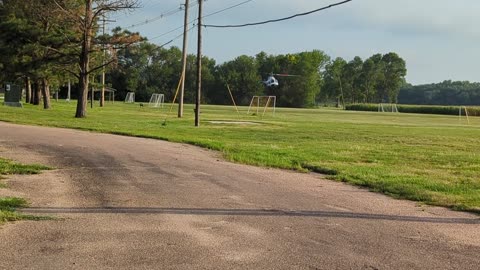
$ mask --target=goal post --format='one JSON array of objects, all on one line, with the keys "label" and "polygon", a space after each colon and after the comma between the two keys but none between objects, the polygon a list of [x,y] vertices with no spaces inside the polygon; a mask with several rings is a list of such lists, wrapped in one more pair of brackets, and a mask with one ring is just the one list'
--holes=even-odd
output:
[{"label": "goal post", "polygon": [[269,108],[271,108],[273,116],[275,116],[276,106],[276,96],[253,96],[251,100],[247,114],[250,114],[250,112],[255,112],[257,116],[258,115],[259,115],[261,111],[263,117],[267,112]]},{"label": "goal post", "polygon": [[399,112],[397,106],[397,104],[391,103],[379,103],[378,106],[378,112],[386,112],[397,113]]},{"label": "goal post", "polygon": [[470,124],[468,110],[469,109],[465,106],[460,106],[459,109],[459,120],[461,123],[462,117],[463,116],[465,116],[468,124]]},{"label": "goal post", "polygon": [[128,92],[125,99],[125,103],[135,103],[135,93],[133,92]]},{"label": "goal post", "polygon": [[149,107],[159,108],[159,107],[163,108],[164,104],[164,94],[153,93],[151,97],[149,103]]}]

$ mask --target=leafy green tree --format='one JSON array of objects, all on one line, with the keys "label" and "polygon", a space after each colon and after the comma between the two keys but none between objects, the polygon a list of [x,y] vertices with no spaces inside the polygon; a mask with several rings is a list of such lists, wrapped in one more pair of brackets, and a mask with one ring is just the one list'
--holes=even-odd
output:
[{"label": "leafy green tree", "polygon": [[379,77],[379,68],[377,63],[371,58],[367,59],[363,64],[361,73],[359,77],[359,85],[362,90],[364,99],[363,98],[363,102],[368,103],[374,100],[376,86],[378,82],[377,81]]},{"label": "leafy green tree", "polygon": [[259,68],[259,73],[266,77],[271,73],[280,73],[284,74],[297,75],[296,77],[277,77],[280,83],[278,87],[265,88],[265,94],[277,96],[279,106],[298,107],[311,107],[315,105],[318,94],[319,95],[323,81],[321,71],[325,66],[330,58],[320,50],[314,50],[314,51],[283,55],[268,55],[263,52],[259,53],[256,57]]},{"label": "leafy green tree", "polygon": [[361,76],[363,65],[363,60],[357,56],[351,61],[346,64],[343,70],[342,77],[343,75],[343,89],[345,97],[350,103],[356,103],[364,99],[364,95],[361,90]]},{"label": "leafy green tree", "polygon": [[[43,0],[41,1],[29,0],[23,1],[4,1],[0,8],[0,56],[0,60],[3,64],[4,70],[11,77],[25,77],[25,81],[27,92],[27,102],[32,100],[32,104],[39,104],[40,97],[39,93],[42,93],[44,108],[46,109],[50,108],[50,80],[57,81],[58,68],[66,62],[64,51],[65,45],[65,39],[74,38],[68,29],[69,25],[63,22],[63,18],[56,8],[56,2],[52,0]],[[30,78],[36,82],[33,94],[33,99],[30,100]]]},{"label": "leafy green tree", "polygon": [[[160,48],[154,44],[144,41],[122,49],[117,51],[115,64],[112,67],[107,73],[107,81],[111,81],[113,88],[117,89],[117,95],[122,98],[125,98],[127,92],[136,92],[136,99],[140,101],[147,101],[151,94],[158,92],[149,88],[150,85],[155,78],[151,71],[147,70],[159,59]],[[114,29],[116,32],[118,29]]]},{"label": "leafy green tree", "polygon": [[333,99],[335,99],[337,103],[337,107],[340,103],[344,104],[344,97],[343,88],[344,82],[343,71],[347,63],[343,58],[338,57],[332,61],[328,62],[323,73],[324,83],[322,91],[322,97],[327,101]]},{"label": "leafy green tree", "polygon": [[215,73],[218,79],[217,86],[214,91],[207,91],[210,101],[221,104],[231,104],[231,99],[228,92],[227,85],[230,89],[237,103],[243,105],[248,105],[249,102],[252,96],[257,95],[261,95],[263,91],[263,87],[258,72],[258,67],[256,59],[253,57],[242,55],[217,67]]},{"label": "leafy green tree", "polygon": [[[56,0],[57,8],[62,11],[65,22],[73,25],[72,29],[74,29],[79,37],[80,42],[72,43],[74,49],[69,53],[76,57],[78,66],[79,72],[72,72],[78,78],[79,84],[79,90],[77,106],[75,117],[79,118],[86,117],[87,98],[90,82],[90,78],[98,70],[114,62],[114,58],[104,63],[92,66],[95,62],[92,58],[95,54],[99,56],[104,46],[108,45],[112,55],[118,49],[123,46],[132,44],[140,40],[139,35],[135,33],[129,36],[122,35],[118,35],[107,41],[99,37],[98,32],[98,24],[100,19],[105,17],[109,13],[136,8],[138,0],[73,0],[60,3]],[[73,7],[67,5],[73,3],[77,4]]]},{"label": "leafy green tree", "polygon": [[384,98],[392,103],[397,103],[397,100],[400,89],[404,82],[407,70],[405,61],[395,53],[392,52],[387,54],[382,57],[382,62],[384,66],[385,73],[385,79],[383,85],[385,90],[385,94]]},{"label": "leafy green tree", "polygon": [[[118,90],[117,94],[123,98],[127,92],[135,92],[137,101],[147,102],[153,93],[160,93],[165,94],[166,101],[172,101],[179,83],[181,72],[181,50],[175,46],[168,49],[162,48],[147,41],[143,41],[118,50],[116,64],[108,71],[107,76],[108,80],[112,82],[113,87]],[[186,103],[195,101],[195,88],[196,74],[195,70],[196,57],[193,55],[188,55],[187,60],[187,70],[186,75],[185,98]],[[210,87],[214,85],[215,78],[214,71],[216,62],[212,59],[205,56],[202,58],[203,64],[202,68],[203,84],[208,91]],[[205,100],[206,96],[202,98]]]}]

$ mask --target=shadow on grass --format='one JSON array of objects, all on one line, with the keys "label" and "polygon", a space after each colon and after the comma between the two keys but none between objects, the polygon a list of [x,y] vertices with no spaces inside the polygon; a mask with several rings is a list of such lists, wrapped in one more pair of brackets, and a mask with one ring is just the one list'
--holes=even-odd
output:
[{"label": "shadow on grass", "polygon": [[324,218],[359,219],[372,220],[378,220],[408,222],[431,223],[448,224],[480,224],[480,218],[445,218],[427,217],[405,216],[359,213],[349,212],[327,211],[306,211],[302,210],[296,211],[279,210],[271,209],[227,209],[205,208],[157,208],[135,207],[107,207],[75,208],[53,207],[48,207],[44,208],[29,208],[19,209],[21,213],[30,214],[158,214],[181,215],[227,216],[251,216],[255,217],[259,216],[274,217],[301,217]]}]

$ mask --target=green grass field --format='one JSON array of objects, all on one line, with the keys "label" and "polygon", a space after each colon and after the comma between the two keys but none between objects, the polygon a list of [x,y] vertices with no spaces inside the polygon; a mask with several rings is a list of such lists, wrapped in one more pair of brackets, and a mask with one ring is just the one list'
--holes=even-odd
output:
[{"label": "green grass field", "polygon": [[[167,124],[163,125],[167,109],[157,109],[141,107],[137,104],[107,104],[107,107],[90,109],[86,119],[73,118],[76,103],[53,102],[53,110],[45,111],[39,107],[27,105],[23,109],[0,107],[0,120],[17,123],[71,128],[160,139],[177,142],[183,142],[221,151],[228,160],[248,164],[305,171],[311,170],[328,174],[331,179],[367,187],[374,191],[385,193],[395,197],[480,213],[480,118],[471,117],[469,126],[465,119],[451,116],[342,111],[333,109],[278,109],[275,118],[270,113],[264,117],[246,114],[247,108],[243,107],[239,116],[231,106],[202,106],[201,125],[198,129],[193,126],[193,106],[186,106],[184,119],[176,119],[176,106],[168,118]],[[248,121],[254,124],[222,123],[230,121]]]}]

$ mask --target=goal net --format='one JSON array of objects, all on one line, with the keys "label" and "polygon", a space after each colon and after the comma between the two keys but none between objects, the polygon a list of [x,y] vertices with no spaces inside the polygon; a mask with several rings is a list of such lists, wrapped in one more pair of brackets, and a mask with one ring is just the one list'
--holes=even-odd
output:
[{"label": "goal net", "polygon": [[159,107],[163,108],[164,104],[164,94],[152,94],[152,95],[149,102],[149,107],[159,108]]},{"label": "goal net", "polygon": [[378,106],[378,112],[388,112],[397,113],[399,112],[396,104],[392,104],[380,103]]},{"label": "goal net", "polygon": [[135,101],[135,93],[133,92],[128,92],[125,99],[125,103],[134,103]]},{"label": "goal net", "polygon": [[275,116],[276,104],[276,96],[253,96],[247,113],[249,115],[251,111],[254,114],[258,115],[261,113],[263,117],[267,113],[268,109],[272,111],[273,116]]}]

